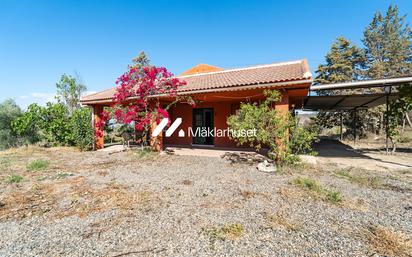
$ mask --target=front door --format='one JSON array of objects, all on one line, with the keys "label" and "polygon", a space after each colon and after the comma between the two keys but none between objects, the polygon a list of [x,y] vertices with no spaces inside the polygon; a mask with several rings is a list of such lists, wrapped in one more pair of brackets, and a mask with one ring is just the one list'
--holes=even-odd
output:
[{"label": "front door", "polygon": [[[206,145],[213,145],[214,143],[214,139],[210,132],[212,131],[213,134],[214,124],[214,113],[212,108],[196,108],[194,109],[193,110],[193,130],[194,134],[193,135],[193,144]],[[208,132],[206,137],[205,135],[198,132],[206,130]]]}]

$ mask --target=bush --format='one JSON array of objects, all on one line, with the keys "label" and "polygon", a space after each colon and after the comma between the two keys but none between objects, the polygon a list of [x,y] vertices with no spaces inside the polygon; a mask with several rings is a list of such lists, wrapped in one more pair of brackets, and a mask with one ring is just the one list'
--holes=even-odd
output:
[{"label": "bush", "polygon": [[[91,121],[91,111],[86,108],[82,108],[76,109],[70,116],[66,106],[60,103],[47,103],[46,107],[43,107],[36,104],[33,104],[28,107],[27,111],[12,121],[12,129],[15,134],[19,136],[21,144],[28,144],[38,142],[42,142],[46,145],[52,146],[63,145],[74,145],[83,150],[87,150],[91,148],[93,144],[94,137]],[[30,140],[22,140],[26,138]]]},{"label": "bush", "polygon": [[12,121],[20,115],[21,115],[21,110],[13,100],[9,99],[0,104],[0,151],[18,145],[18,139],[17,135],[13,132],[12,127]]},{"label": "bush", "polygon": [[13,131],[22,138],[30,138],[28,143],[32,143],[42,141],[47,145],[62,145],[69,144],[70,136],[68,109],[62,104],[57,104],[47,103],[47,107],[43,107],[32,103],[24,114],[12,121],[12,125]]},{"label": "bush", "polygon": [[257,132],[253,135],[243,135],[239,133],[230,135],[239,145],[248,145],[258,150],[265,146],[270,148],[270,156],[277,161],[275,162],[279,165],[290,163],[295,163],[298,159],[296,155],[304,153],[312,153],[312,143],[316,136],[316,131],[307,128],[303,126],[298,126],[297,119],[287,112],[286,113],[277,111],[272,105],[281,100],[281,94],[277,91],[267,90],[263,92],[267,99],[261,103],[242,103],[240,109],[236,114],[232,115],[228,118],[227,123],[230,129],[235,131],[250,130],[254,130]]},{"label": "bush", "polygon": [[81,150],[89,150],[92,148],[94,140],[94,133],[93,128],[91,123],[91,119],[92,113],[90,109],[86,108],[79,108],[74,111],[71,117],[70,122],[70,126],[71,140],[75,146],[76,146]]}]

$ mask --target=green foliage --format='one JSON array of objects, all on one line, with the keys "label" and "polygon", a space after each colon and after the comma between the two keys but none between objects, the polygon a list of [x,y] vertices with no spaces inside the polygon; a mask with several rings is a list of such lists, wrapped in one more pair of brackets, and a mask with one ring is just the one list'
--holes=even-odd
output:
[{"label": "green foliage", "polygon": [[6,182],[11,184],[12,183],[20,183],[23,179],[23,177],[19,175],[15,174],[13,174],[9,176],[6,180]]},{"label": "green foliage", "polygon": [[37,159],[30,162],[26,165],[26,169],[29,171],[38,171],[46,169],[49,165],[49,162],[46,160],[41,159]]},{"label": "green foliage", "polygon": [[71,141],[81,150],[89,150],[92,148],[94,140],[94,133],[93,128],[91,123],[91,119],[92,113],[90,109],[86,108],[79,108],[74,111],[70,119],[70,123]]},{"label": "green foliage", "polygon": [[17,135],[30,137],[34,142],[39,141],[43,141],[47,144],[56,145],[64,145],[70,143],[70,134],[68,110],[63,104],[60,103],[54,104],[48,102],[46,108],[35,104],[29,106],[27,111],[13,121],[12,124],[13,129]]},{"label": "green foliage", "polygon": [[412,34],[407,22],[405,20],[405,16],[399,16],[399,11],[398,6],[390,5],[385,15],[383,15],[379,12],[376,13],[371,23],[365,28],[363,42],[365,46],[366,59],[367,75],[368,78],[378,79],[410,75],[412,70],[412,50],[411,46]]},{"label": "green foliage", "polygon": [[327,191],[326,194],[326,199],[331,202],[334,203],[338,203],[342,202],[342,197],[340,192],[334,191]]},{"label": "green foliage", "polygon": [[81,80],[77,77],[74,77],[70,75],[63,74],[60,79],[60,81],[56,83],[57,93],[56,97],[60,103],[64,104],[67,108],[71,115],[74,111],[74,110],[80,107],[80,100],[81,94],[87,90],[86,86],[79,81]]},{"label": "green foliage", "polygon": [[296,154],[308,153],[312,151],[311,143],[315,138],[316,133],[302,126],[298,126],[297,120],[287,112],[283,113],[276,110],[273,105],[281,100],[281,94],[277,91],[264,90],[266,98],[262,103],[242,103],[239,111],[235,114],[228,117],[227,122],[229,128],[235,131],[257,130],[255,134],[246,136],[239,134],[232,134],[230,137],[241,145],[248,145],[258,150],[265,146],[270,148],[270,156],[276,160],[278,164],[291,163],[296,162],[297,159]]},{"label": "green foliage", "polygon": [[330,51],[326,54],[325,59],[326,63],[319,65],[317,71],[316,70],[317,75],[314,81],[316,85],[317,84],[326,84],[331,83],[346,82],[359,79],[361,75],[360,71],[364,64],[364,55],[363,51],[344,37],[338,37],[331,47]]},{"label": "green foliage", "polygon": [[21,109],[17,105],[12,99],[9,99],[4,101],[4,102],[0,104],[0,150],[2,150],[18,145],[18,139],[15,133],[13,132],[11,122],[17,117],[21,114]]},{"label": "green foliage", "polygon": [[46,107],[43,107],[36,104],[33,104],[28,107],[27,111],[12,121],[12,128],[15,133],[22,138],[30,138],[24,143],[32,143],[41,141],[46,145],[74,145],[78,147],[82,150],[86,150],[91,148],[94,139],[93,135],[93,131],[91,123],[91,111],[86,108],[80,108],[73,111],[71,116],[66,106],[61,103],[47,103]]}]

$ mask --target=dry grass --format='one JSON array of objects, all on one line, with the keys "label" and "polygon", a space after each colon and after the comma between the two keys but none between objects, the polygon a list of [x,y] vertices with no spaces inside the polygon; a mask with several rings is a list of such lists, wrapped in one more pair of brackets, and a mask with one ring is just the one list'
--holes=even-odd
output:
[{"label": "dry grass", "polygon": [[2,204],[4,205],[0,209],[0,220],[11,219],[21,219],[35,215],[42,215],[52,210],[56,204],[56,198],[54,194],[54,187],[50,185],[35,184],[33,187],[28,190],[22,191],[17,191],[13,192],[2,199]]},{"label": "dry grass", "polygon": [[404,235],[400,233],[396,233],[384,227],[380,226],[376,226],[370,225],[364,232],[364,236],[367,240],[367,242],[372,250],[376,253],[382,256],[399,257],[407,257],[412,255],[412,239],[408,238]]},{"label": "dry grass", "polygon": [[336,204],[341,203],[343,200],[341,195],[340,192],[324,188],[319,182],[311,178],[303,177],[297,177],[291,181],[291,185],[292,184],[309,192],[315,197]]},{"label": "dry grass", "polygon": [[275,214],[266,214],[265,217],[268,223],[269,227],[269,228],[274,229],[282,228],[291,231],[296,231],[300,229],[300,225],[299,225],[294,221],[289,218],[285,217],[288,216],[282,213],[283,212],[279,212]]},{"label": "dry grass", "polygon": [[183,180],[182,183],[183,185],[192,186],[194,184],[193,181],[189,180]]},{"label": "dry grass", "polygon": [[241,196],[245,199],[249,199],[255,197],[257,195],[256,192],[248,190],[245,190],[239,189],[239,192]]}]

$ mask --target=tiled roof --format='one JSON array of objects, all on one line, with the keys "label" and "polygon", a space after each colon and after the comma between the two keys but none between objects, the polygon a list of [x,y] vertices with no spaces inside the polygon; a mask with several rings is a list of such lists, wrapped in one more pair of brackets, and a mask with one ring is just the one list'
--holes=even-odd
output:
[{"label": "tiled roof", "polygon": [[[298,60],[295,61],[275,63],[266,65],[261,65],[243,68],[229,69],[220,71],[182,76],[177,76],[178,78],[187,82],[187,85],[179,87],[178,92],[193,92],[203,90],[211,91],[216,90],[238,88],[245,86],[266,84],[304,80],[310,80],[312,77],[306,60]],[[95,94],[84,96],[80,102],[87,103],[111,100],[116,91],[115,87],[107,90]]]}]

